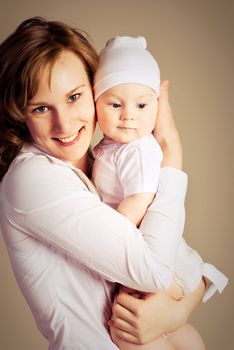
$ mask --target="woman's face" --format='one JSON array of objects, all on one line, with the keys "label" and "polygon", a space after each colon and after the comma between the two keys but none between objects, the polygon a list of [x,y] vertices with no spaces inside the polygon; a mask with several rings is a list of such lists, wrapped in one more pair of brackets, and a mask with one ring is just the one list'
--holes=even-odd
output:
[{"label": "woman's face", "polygon": [[82,61],[73,53],[69,51],[63,51],[53,66],[50,77],[48,68],[45,68],[41,75],[38,90],[35,96],[30,100],[26,109],[26,123],[32,137],[34,143],[50,154],[71,164],[84,170],[87,162],[87,151],[90,145],[96,123],[95,118],[95,111],[92,90],[89,80]]}]

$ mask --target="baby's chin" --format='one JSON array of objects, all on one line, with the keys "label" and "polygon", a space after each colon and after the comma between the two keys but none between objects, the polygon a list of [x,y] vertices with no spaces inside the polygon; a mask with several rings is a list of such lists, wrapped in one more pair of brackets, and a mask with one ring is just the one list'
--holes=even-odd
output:
[{"label": "baby's chin", "polygon": [[117,143],[124,144],[129,143],[139,138],[140,138],[140,136],[128,135],[120,135],[122,136],[113,137],[112,140]]}]

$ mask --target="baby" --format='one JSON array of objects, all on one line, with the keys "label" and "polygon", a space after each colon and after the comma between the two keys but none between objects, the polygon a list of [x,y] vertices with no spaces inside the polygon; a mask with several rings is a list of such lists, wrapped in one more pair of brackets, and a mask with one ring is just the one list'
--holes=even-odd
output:
[{"label": "baby", "polygon": [[[160,71],[157,63],[146,47],[146,40],[142,37],[115,37],[109,41],[101,53],[99,66],[95,76],[94,89],[98,122],[104,137],[94,150],[95,160],[93,170],[93,181],[103,201],[124,215],[136,225],[140,226],[146,211],[150,205],[157,192],[158,182],[162,158],[162,153],[159,145],[152,134],[155,126],[158,107],[158,97],[160,93]],[[173,298],[178,300],[184,295],[194,291],[202,278],[202,258],[181,239],[179,247],[175,246],[178,251],[177,258],[174,265],[175,276],[173,285],[165,291]],[[196,329],[191,330],[189,336],[189,344],[186,336],[186,332],[176,336],[168,336],[167,340],[175,343],[176,349],[182,350],[187,349],[191,350],[191,338],[195,350],[204,349],[204,345]],[[158,240],[158,246],[173,245],[173,236],[168,241],[168,235],[159,235]],[[162,250],[159,254],[166,266],[171,266],[170,256]],[[122,350],[135,349],[133,344],[118,341],[118,345]],[[148,350],[153,349],[153,343],[144,345],[143,349]],[[142,297],[142,293],[127,290],[137,297]]]}]

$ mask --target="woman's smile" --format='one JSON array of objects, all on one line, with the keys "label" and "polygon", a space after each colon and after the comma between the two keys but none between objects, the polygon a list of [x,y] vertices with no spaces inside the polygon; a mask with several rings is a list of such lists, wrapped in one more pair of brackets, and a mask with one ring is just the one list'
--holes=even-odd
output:
[{"label": "woman's smile", "polygon": [[82,128],[72,135],[67,137],[57,138],[53,138],[56,142],[60,143],[60,145],[64,147],[69,146],[71,146],[77,143],[81,137],[82,136],[82,132],[84,129],[84,127],[82,127]]}]

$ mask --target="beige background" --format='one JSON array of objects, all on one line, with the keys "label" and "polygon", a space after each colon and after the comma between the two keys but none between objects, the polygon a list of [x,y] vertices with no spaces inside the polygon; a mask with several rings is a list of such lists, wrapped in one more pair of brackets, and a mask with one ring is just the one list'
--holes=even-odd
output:
[{"label": "beige background", "polygon": [[[94,44],[99,51],[108,39],[115,35],[142,35],[147,38],[149,48],[157,59],[161,68],[162,77],[171,80],[171,101],[184,148],[184,169],[189,173],[189,187],[186,204],[187,212],[185,235],[187,240],[203,257],[216,265],[231,279],[229,285],[221,296],[216,296],[208,303],[199,307],[192,316],[191,322],[197,326],[204,338],[209,350],[234,350],[233,331],[233,269],[232,265],[233,231],[233,221],[232,204],[234,196],[233,189],[233,93],[233,42],[234,4],[232,0],[173,0],[120,0],[116,1],[106,0],[91,1],[87,0],[53,0],[27,1],[1,0],[0,11],[1,41],[24,19],[34,15],[42,15],[49,19],[62,20],[85,30],[90,34]],[[37,331],[29,311],[18,289],[14,279],[1,235],[0,237],[0,348],[4,350],[42,350],[47,348],[47,343]]]}]

